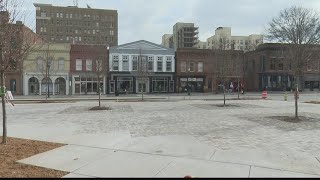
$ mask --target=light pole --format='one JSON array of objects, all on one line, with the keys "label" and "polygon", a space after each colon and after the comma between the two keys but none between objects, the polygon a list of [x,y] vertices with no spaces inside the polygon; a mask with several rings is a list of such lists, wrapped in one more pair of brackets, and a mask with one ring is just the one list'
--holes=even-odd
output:
[{"label": "light pole", "polygon": [[47,88],[48,98],[50,98],[50,94],[49,85],[50,81],[49,83],[49,75],[51,63],[52,62],[48,61],[47,66],[47,80],[46,78],[47,82]]},{"label": "light pole", "polygon": [[187,75],[188,73],[187,78],[187,86],[188,96],[190,96],[191,92],[190,93],[191,89],[189,82],[190,70],[190,66],[188,69]]}]

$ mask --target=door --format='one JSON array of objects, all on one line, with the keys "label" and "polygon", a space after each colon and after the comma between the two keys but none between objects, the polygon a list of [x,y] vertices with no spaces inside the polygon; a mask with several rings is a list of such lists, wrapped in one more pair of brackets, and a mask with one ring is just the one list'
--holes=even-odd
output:
[{"label": "door", "polygon": [[141,92],[145,93],[149,93],[149,83],[148,79],[138,79],[136,82],[136,92],[139,93],[143,93]]},{"label": "door", "polygon": [[138,92],[140,93],[144,92],[142,93],[146,93],[146,83],[142,82],[141,81],[138,85]]}]

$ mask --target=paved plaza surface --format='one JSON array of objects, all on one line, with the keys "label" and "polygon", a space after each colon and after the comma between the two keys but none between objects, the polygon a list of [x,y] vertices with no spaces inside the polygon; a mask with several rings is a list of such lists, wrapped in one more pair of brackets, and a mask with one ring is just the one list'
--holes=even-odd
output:
[{"label": "paved plaza surface", "polygon": [[300,97],[299,110],[301,116],[307,117],[307,120],[297,123],[287,122],[271,118],[270,116],[294,116],[294,103],[290,100],[284,102],[282,94],[270,96],[270,100],[230,100],[226,102],[233,107],[217,107],[223,103],[217,100],[209,100],[203,96],[192,96],[192,100],[185,100],[180,96],[173,96],[169,99],[159,101],[143,102],[125,102],[103,101],[103,105],[111,107],[111,111],[87,111],[91,107],[96,106],[98,102],[88,101],[65,103],[52,103],[18,104],[14,107],[8,106],[8,136],[13,137],[61,143],[68,145],[24,159],[18,162],[70,172],[66,177],[182,177],[189,175],[196,177],[320,177],[320,104],[301,103],[306,100],[320,100],[319,93],[305,94]]}]

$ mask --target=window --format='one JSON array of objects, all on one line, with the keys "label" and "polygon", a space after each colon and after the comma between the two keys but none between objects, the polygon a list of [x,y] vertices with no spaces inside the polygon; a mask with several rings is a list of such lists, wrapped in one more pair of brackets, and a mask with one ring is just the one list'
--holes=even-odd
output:
[{"label": "window", "polygon": [[95,32],[97,31],[93,30],[93,34],[95,34]]},{"label": "window", "polygon": [[82,71],[82,59],[76,59],[76,71]]},{"label": "window", "polygon": [[81,41],[81,37],[79,37],[79,41]]},{"label": "window", "polygon": [[163,57],[157,57],[158,62],[159,61],[162,61],[163,59]]},{"label": "window", "polygon": [[129,56],[127,55],[123,55],[122,58],[122,70],[125,71],[129,71]]},{"label": "window", "polygon": [[44,27],[44,32],[46,32],[46,27]]},{"label": "window", "polygon": [[92,60],[87,59],[86,62],[86,71],[92,71]]},{"label": "window", "polygon": [[110,35],[114,35],[114,31],[112,30],[110,30]]},{"label": "window", "polygon": [[166,70],[167,72],[171,72],[172,70],[172,62],[171,61],[167,61],[166,64]]},{"label": "window", "polygon": [[162,61],[158,61],[157,64],[157,70],[158,72],[162,72],[163,70],[162,71],[162,66],[163,62]]},{"label": "window", "polygon": [[188,71],[190,72],[194,72],[194,63],[192,62],[190,62]]},{"label": "window", "polygon": [[56,13],[56,17],[59,18],[59,13]]},{"label": "window", "polygon": [[198,72],[203,72],[203,62],[198,62]]},{"label": "window", "polygon": [[275,64],[276,61],[275,58],[271,58],[270,65],[270,70],[275,70],[276,65]]},{"label": "window", "polygon": [[64,70],[65,66],[64,60],[62,59],[60,59],[58,63],[58,69],[60,70]]},{"label": "window", "polygon": [[133,71],[137,71],[138,69],[137,65],[138,61],[137,63],[138,60],[138,57],[136,56],[132,56],[132,69]]},{"label": "window", "polygon": [[37,62],[37,69],[40,71],[44,70],[43,69],[43,60],[42,59],[38,59]]},{"label": "window", "polygon": [[96,22],[96,26],[99,27],[99,22]]},{"label": "window", "polygon": [[42,17],[46,17],[46,12],[44,11],[42,11],[40,16]]},{"label": "window", "polygon": [[43,27],[41,27],[40,30],[40,32],[43,32]]},{"label": "window", "polygon": [[186,62],[181,62],[181,72],[186,72]]},{"label": "window", "polygon": [[118,71],[119,69],[119,56],[118,55],[114,55],[113,58],[112,68],[113,67],[112,69],[115,71]]},{"label": "window", "polygon": [[63,13],[60,13],[60,18],[63,18]]},{"label": "window", "polygon": [[72,14],[70,14],[70,18],[72,18]]},{"label": "window", "polygon": [[69,18],[69,14],[66,14],[66,18]]}]

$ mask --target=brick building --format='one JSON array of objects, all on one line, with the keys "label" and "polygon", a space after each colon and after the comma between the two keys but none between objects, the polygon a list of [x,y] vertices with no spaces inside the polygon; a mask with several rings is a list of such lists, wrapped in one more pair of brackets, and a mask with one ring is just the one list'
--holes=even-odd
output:
[{"label": "brick building", "polygon": [[[0,33],[8,34],[9,38],[13,40],[17,43],[17,47],[15,48],[18,54],[22,53],[27,56],[27,49],[31,49],[30,47],[34,44],[42,42],[42,38],[38,35],[36,34],[29,28],[22,23],[22,21],[16,21],[16,23],[15,24],[10,22],[9,14],[5,11],[1,11],[0,14],[0,21],[2,25],[1,26],[0,31],[9,31],[7,32],[2,32]],[[23,65],[22,63],[25,57],[24,56],[19,58],[21,59],[16,61],[15,65],[8,69],[5,73],[5,83],[6,89],[11,91],[14,95],[22,95],[23,93],[23,80],[22,82],[23,76],[22,74],[23,70]],[[26,52],[21,52],[21,51],[25,51]]]},{"label": "brick building", "polygon": [[50,4],[45,4],[33,3],[36,8],[36,33],[41,35],[47,40],[51,42],[60,43],[71,43],[73,42],[77,44],[109,44],[110,46],[114,46],[118,45],[118,15],[117,10],[100,9],[86,8],[80,8],[76,6],[70,6],[66,7],[54,6]]},{"label": "brick building", "polygon": [[240,84],[242,84],[242,76],[243,70],[242,66],[243,62],[243,51],[226,50],[222,51],[223,50],[197,49],[184,48],[176,50],[176,86],[177,92],[186,92],[189,86],[191,88],[191,92],[213,92],[217,93],[219,90],[219,84],[221,87],[222,83],[220,73],[223,62],[229,62],[224,74],[226,80],[225,86],[233,85],[232,91],[236,91],[238,79]]},{"label": "brick building", "polygon": [[72,91],[71,94],[97,94],[100,86],[101,88],[101,93],[105,94],[107,86],[106,85],[106,76],[108,73],[108,47],[101,45],[71,45],[70,56],[70,71],[71,87]]},{"label": "brick building", "polygon": [[[273,43],[267,43],[259,46],[255,51],[249,52],[245,54],[245,79],[247,86],[247,90],[252,91],[260,91],[266,88],[271,91],[278,91],[291,90],[294,86],[294,77],[291,69],[292,68],[285,64],[290,64],[291,61],[285,60],[288,52],[284,49],[289,45],[284,45]],[[308,64],[308,66],[303,70],[302,77],[300,77],[299,90],[320,90],[320,47],[314,44],[312,52],[310,57],[312,64]]]}]

